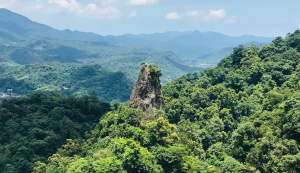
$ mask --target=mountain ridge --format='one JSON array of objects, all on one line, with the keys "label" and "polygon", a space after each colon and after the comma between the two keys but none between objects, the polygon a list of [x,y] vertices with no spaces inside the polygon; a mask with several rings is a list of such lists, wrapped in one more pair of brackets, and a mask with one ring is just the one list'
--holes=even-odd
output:
[{"label": "mountain ridge", "polygon": [[[141,48],[146,47],[161,51],[171,51],[178,55],[182,59],[188,62],[192,59],[196,59],[201,56],[213,53],[227,47],[234,47],[240,44],[245,44],[253,42],[259,42],[268,43],[274,39],[270,37],[262,37],[246,35],[236,37],[234,36],[228,36],[221,33],[209,31],[207,32],[200,32],[199,30],[182,32],[174,31],[168,31],[163,33],[143,34],[133,35],[135,34],[127,34],[115,36],[111,35],[104,36],[91,32],[72,31],[68,29],[62,30],[58,30],[49,26],[35,22],[21,15],[17,14],[5,9],[0,9],[0,16],[7,16],[0,19],[0,38],[4,31],[7,32],[6,37],[2,36],[2,43],[14,42],[17,40],[22,40],[27,39],[33,36],[40,36],[49,38],[53,38],[65,40],[79,40],[84,41],[107,42],[116,46],[131,47],[136,47]],[[13,27],[20,29],[14,32],[12,30],[6,30]],[[224,57],[217,57],[220,60]]]}]

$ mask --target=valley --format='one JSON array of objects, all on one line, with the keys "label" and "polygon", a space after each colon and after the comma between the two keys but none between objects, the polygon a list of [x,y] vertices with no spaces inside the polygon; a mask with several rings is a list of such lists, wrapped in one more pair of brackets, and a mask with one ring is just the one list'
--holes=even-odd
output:
[{"label": "valley", "polygon": [[[59,94],[52,93],[48,94],[34,93],[27,97],[8,99],[0,103],[1,132],[0,145],[0,155],[5,156],[0,162],[0,169],[5,172],[63,172],[179,172],[273,172],[277,170],[281,172],[299,172],[299,126],[298,106],[300,102],[299,91],[299,73],[300,47],[299,43],[300,29],[285,38],[276,37],[271,44],[260,47],[256,45],[235,47],[233,53],[223,59],[216,67],[193,73],[186,74],[167,84],[161,89],[159,78],[164,72],[154,64],[147,65],[143,61],[139,78],[133,90],[132,101],[119,104],[100,103],[95,91],[89,95],[80,98],[70,97],[63,97]],[[95,73],[83,67],[79,73],[80,77],[84,77],[84,71]],[[149,97],[156,102],[148,102]],[[99,66],[91,65],[97,70]],[[148,113],[156,109],[154,114]]]},{"label": "valley", "polygon": [[298,0],[282,1],[236,1],[228,3],[221,0],[209,1],[175,0],[15,0],[10,1],[0,0],[0,173],[219,173],[300,173],[300,45],[299,4]]},{"label": "valley", "polygon": [[[103,87],[92,83],[83,85],[78,83],[86,82],[83,78],[78,81],[71,79],[72,72],[79,68],[89,68],[94,64],[100,65],[108,73],[119,73],[126,85],[121,84],[127,89],[131,87],[137,77],[137,73],[140,63],[145,62],[157,64],[164,72],[161,83],[165,84],[178,77],[184,74],[202,70],[208,67],[213,67],[218,63],[220,59],[228,55],[232,52],[232,48],[227,48],[217,51],[225,46],[234,46],[240,43],[259,42],[269,42],[271,38],[244,36],[235,38],[212,32],[202,33],[198,31],[190,32],[170,32],[146,35],[145,34],[137,35],[128,34],[121,36],[101,36],[96,34],[65,30],[61,31],[32,21],[25,17],[9,11],[5,9],[0,9],[0,15],[4,17],[0,19],[1,42],[0,49],[0,65],[2,73],[0,76],[3,79],[0,87],[5,89],[9,88],[16,89],[15,83],[23,83],[19,89],[22,94],[28,94],[35,91],[48,92],[61,92],[64,94],[79,97],[89,94],[92,90],[98,90]],[[125,102],[129,94],[122,95],[120,100],[116,97],[120,93],[108,93],[109,96],[104,96],[99,93],[99,97],[103,97],[100,101],[117,102]],[[115,87],[119,86],[118,82],[114,82],[115,78],[105,78],[108,83],[115,83]],[[66,91],[62,90],[67,85],[76,86],[76,89]],[[8,77],[16,82],[6,83],[12,80],[5,80]],[[208,44],[215,48],[209,48]],[[100,75],[97,79],[102,80]],[[125,88],[123,93],[127,93]],[[208,54],[214,51],[218,52]]]}]

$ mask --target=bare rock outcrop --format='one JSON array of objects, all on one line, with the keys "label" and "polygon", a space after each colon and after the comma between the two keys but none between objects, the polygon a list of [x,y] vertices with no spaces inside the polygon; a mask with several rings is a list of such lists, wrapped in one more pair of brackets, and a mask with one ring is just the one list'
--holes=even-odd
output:
[{"label": "bare rock outcrop", "polygon": [[161,75],[161,71],[158,67],[151,63],[149,67],[144,66],[146,65],[144,64],[143,63],[140,72],[139,77],[133,89],[130,99],[130,103],[132,107],[138,108],[145,112],[147,116],[147,117],[152,114],[157,110],[161,110],[165,111],[165,104],[162,92],[162,86],[159,78]]}]

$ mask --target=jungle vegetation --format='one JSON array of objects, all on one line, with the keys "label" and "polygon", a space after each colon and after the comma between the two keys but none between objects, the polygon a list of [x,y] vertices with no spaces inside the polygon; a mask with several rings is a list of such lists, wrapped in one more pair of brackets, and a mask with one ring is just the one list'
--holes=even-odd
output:
[{"label": "jungle vegetation", "polygon": [[[171,52],[160,52],[145,48],[129,48],[113,46],[106,43],[75,41],[64,41],[37,37],[23,42],[17,43],[13,46],[0,45],[0,82],[0,91],[7,89],[13,89],[18,93],[26,95],[36,91],[47,92],[60,92],[64,95],[71,95],[77,97],[82,97],[87,94],[90,94],[92,90],[97,90],[100,101],[117,102],[124,102],[128,100],[130,95],[130,91],[138,77],[139,67],[142,62],[154,63],[160,66],[164,72],[161,80],[164,84],[184,74],[196,71],[201,71],[203,68],[197,68],[184,65],[184,62]],[[63,90],[63,88],[71,88],[72,86],[76,89],[68,90]]]},{"label": "jungle vegetation", "polygon": [[130,96],[133,84],[133,81],[127,78],[126,75],[120,72],[115,72],[104,69],[101,65],[95,64],[80,66],[71,66],[58,63],[51,63],[49,64],[45,64],[15,65],[0,65],[0,71],[3,71],[0,80],[0,91],[5,91],[8,89],[12,89],[19,94],[26,95],[36,92],[42,92],[47,93],[54,92],[58,92],[65,96],[83,97],[92,93],[92,91],[97,90],[99,101],[104,103],[104,101],[113,103],[126,102]]},{"label": "jungle vegetation", "polygon": [[206,173],[213,172],[253,172],[257,173],[278,172],[300,172],[299,108],[300,102],[299,86],[300,76],[300,29],[284,38],[280,37],[274,38],[273,43],[260,47],[253,45],[246,48],[242,46],[236,47],[231,55],[226,57],[215,67],[199,73],[193,73],[182,76],[163,87],[166,104],[166,112],[158,111],[147,120],[142,111],[130,108],[127,104],[122,104],[112,107],[112,111],[101,117],[99,122],[91,133],[87,134],[85,141],[75,141],[69,138],[62,147],[54,154],[48,158],[47,162],[37,161],[33,173],[45,172],[49,173],[100,172],[190,172],[202,172]]},{"label": "jungle vegetation", "polygon": [[47,158],[57,151],[66,141],[68,139],[74,139],[74,141],[81,141],[84,139],[85,133],[92,130],[96,125],[99,119],[107,112],[111,110],[111,107],[109,103],[100,103],[96,93],[93,91],[91,95],[80,98],[76,98],[72,96],[68,97],[64,97],[59,94],[52,93],[48,95],[46,94],[37,92],[27,97],[22,97],[19,99],[11,98],[0,103],[0,172],[11,173],[31,173],[36,161],[47,162]]}]

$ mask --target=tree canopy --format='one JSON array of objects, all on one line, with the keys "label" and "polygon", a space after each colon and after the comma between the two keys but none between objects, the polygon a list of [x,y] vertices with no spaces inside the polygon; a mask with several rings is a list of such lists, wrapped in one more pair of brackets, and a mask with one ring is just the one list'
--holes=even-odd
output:
[{"label": "tree canopy", "polygon": [[[63,97],[59,94],[52,93],[49,95],[41,93],[35,93],[28,97],[22,97],[19,99],[8,99],[0,103],[0,172],[6,173],[17,172],[27,173],[31,172],[36,161],[46,162],[48,157],[55,153],[57,149],[65,143],[67,139],[73,139],[77,142],[81,143],[85,136],[85,133],[91,131],[95,126],[101,116],[110,110],[110,104],[106,103],[99,103],[97,95],[94,91],[90,96],[86,96],[81,98],[69,97]],[[71,141],[63,146],[65,152],[71,155],[76,152],[80,151],[80,148]]]},{"label": "tree canopy", "polygon": [[[299,137],[300,129],[300,97],[299,90],[300,74],[299,29],[285,38],[277,37],[272,43],[260,48],[254,44],[249,47],[239,46],[234,49],[232,54],[226,57],[215,67],[199,73],[192,73],[182,76],[163,87],[167,112],[158,111],[147,119],[141,110],[130,108],[127,103],[112,106],[110,111],[103,115],[90,133],[86,133],[84,142],[79,135],[67,135],[56,153],[51,151],[49,159],[21,160],[31,164],[35,163],[33,173],[110,172],[142,172],[190,173],[199,172],[209,173],[244,172],[262,173],[275,172],[300,172],[300,141]],[[16,118],[22,117],[17,106],[12,106],[5,101],[0,107],[7,114],[3,118],[15,115],[17,117],[5,123],[8,127],[0,130],[7,130],[5,140],[16,134],[14,129],[28,128],[28,122],[17,122]],[[47,117],[59,116],[62,108],[50,109],[47,104],[25,117],[39,117],[42,112],[49,112]],[[9,154],[16,150],[16,155],[20,157],[19,153],[29,152],[28,147],[18,147],[11,151],[9,147],[20,143],[13,144],[6,144],[2,146],[2,153]],[[42,99],[33,94],[28,100],[29,104],[22,109],[28,111],[37,109],[37,105]],[[3,170],[7,172],[14,171],[15,165],[5,159],[1,160]],[[37,146],[48,144],[51,141],[40,142],[47,139],[39,136]],[[82,114],[90,115],[89,111],[89,106],[84,106]],[[84,102],[85,97],[78,100],[81,106]],[[81,120],[76,115],[72,121]],[[44,96],[49,100],[53,100],[52,96]],[[9,113],[8,108],[18,112]],[[40,134],[38,129],[31,134]],[[23,100],[13,100],[9,102],[19,102]],[[71,131],[75,134],[82,134],[80,132]],[[65,114],[69,116],[74,114]]]}]

